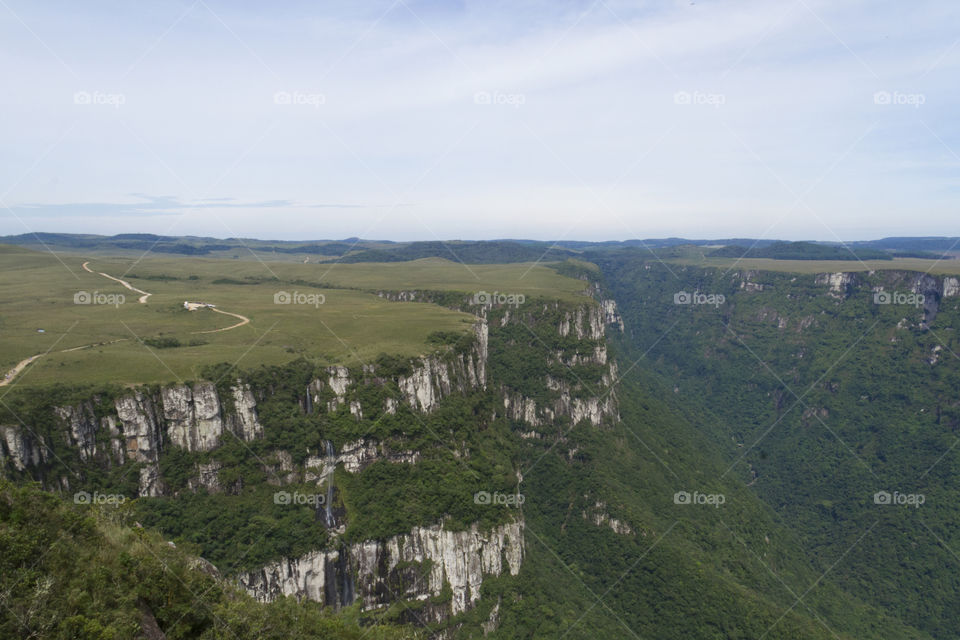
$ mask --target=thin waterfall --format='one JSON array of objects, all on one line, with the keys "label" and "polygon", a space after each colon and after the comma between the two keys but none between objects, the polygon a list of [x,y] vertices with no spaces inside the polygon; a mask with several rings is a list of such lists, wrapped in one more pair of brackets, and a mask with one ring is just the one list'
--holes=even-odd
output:
[{"label": "thin waterfall", "polygon": [[326,451],[325,470],[327,473],[325,478],[327,485],[326,498],[324,503],[325,509],[325,524],[328,529],[334,527],[334,521],[332,511],[332,506],[334,486],[334,474],[336,466],[336,458],[333,446],[331,442],[325,440]]}]

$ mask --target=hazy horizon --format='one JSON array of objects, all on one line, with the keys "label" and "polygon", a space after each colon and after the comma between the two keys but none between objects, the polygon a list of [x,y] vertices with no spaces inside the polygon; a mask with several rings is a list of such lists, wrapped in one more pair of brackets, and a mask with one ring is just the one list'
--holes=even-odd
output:
[{"label": "hazy horizon", "polygon": [[[169,237],[198,238],[217,240],[254,240],[260,242],[288,242],[309,243],[342,242],[388,243],[403,244],[426,242],[456,243],[487,242],[524,242],[553,243],[576,242],[600,244],[607,243],[645,242],[673,240],[680,240],[698,243],[738,240],[781,242],[801,242],[842,244],[904,238],[915,239],[949,239],[959,237],[954,235],[900,236],[886,236],[845,238],[841,240],[821,240],[809,238],[757,238],[746,236],[689,237],[676,235],[667,235],[655,237],[637,237],[586,239],[577,237],[561,238],[502,237],[496,236],[476,238],[471,237],[437,238],[422,237],[407,239],[350,236],[344,237],[309,237],[301,238],[272,235],[256,236],[206,236],[193,234],[169,235]],[[51,232],[38,230],[19,234],[0,235],[0,238],[47,233],[108,237],[130,235],[166,235],[140,231],[118,231],[114,233],[95,233],[56,231]]]},{"label": "hazy horizon", "polygon": [[953,115],[959,102],[955,78],[960,56],[953,27],[960,8],[933,1],[889,6],[863,2],[627,2],[501,3],[411,1],[311,4],[297,1],[263,15],[255,5],[198,1],[144,6],[11,2],[0,7],[0,57],[7,88],[0,110],[4,149],[0,156],[0,235],[37,231],[294,238],[339,237],[578,239],[682,237],[738,237],[827,240],[951,234],[955,219],[960,133]]}]

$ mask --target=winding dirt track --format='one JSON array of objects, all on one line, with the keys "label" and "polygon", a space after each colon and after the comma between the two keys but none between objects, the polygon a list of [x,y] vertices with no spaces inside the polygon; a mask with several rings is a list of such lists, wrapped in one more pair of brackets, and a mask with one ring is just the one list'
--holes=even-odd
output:
[{"label": "winding dirt track", "polygon": [[21,372],[32,362],[44,354],[37,354],[26,359],[20,362],[16,365],[4,376],[3,380],[0,380],[0,387],[6,386]]},{"label": "winding dirt track", "polygon": [[[0,387],[7,386],[25,369],[34,361],[46,354],[40,353],[29,357],[18,363],[0,379]],[[121,279],[102,272],[96,272],[89,268],[89,261],[82,263],[82,268],[88,272],[97,274],[117,282],[130,290],[141,294],[137,301],[144,305],[152,294],[132,286],[131,284]],[[250,319],[245,316],[216,308],[210,307],[212,311],[238,319],[240,322],[223,328],[193,332],[193,334],[205,334],[222,332],[234,329],[249,323]],[[125,338],[115,340],[85,345],[62,350],[58,353],[63,353],[80,350],[90,347],[99,346],[129,340]]]},{"label": "winding dirt track", "polygon": [[[0,382],[0,387],[8,386],[25,368],[35,360],[41,357],[48,352],[44,353],[38,354],[29,357],[20,362],[8,372]],[[106,345],[129,340],[124,338],[114,340],[105,342],[88,344],[61,350],[53,353],[67,353],[93,347]]]},{"label": "winding dirt track", "polygon": [[89,261],[82,263],[82,268],[91,273],[96,273],[102,276],[115,281],[119,283],[128,289],[138,293],[143,294],[138,298],[138,302],[142,304],[146,303],[148,299],[152,294],[134,287],[130,284],[123,280],[102,272],[95,272],[88,267]]},{"label": "winding dirt track", "polygon": [[206,334],[227,331],[244,325],[249,323],[250,319],[245,316],[238,314],[221,310],[216,308],[211,308],[212,311],[233,317],[241,320],[240,322],[224,328],[192,332],[195,334]]},{"label": "winding dirt track", "polygon": [[[192,332],[195,334],[204,334],[221,332],[231,330],[247,324],[251,321],[248,317],[238,314],[226,311],[213,307],[209,307],[212,311],[233,317],[241,321],[228,327],[216,329]],[[89,268],[89,261],[82,263],[82,268],[91,273],[96,273],[102,276],[115,281],[127,288],[143,295],[137,301],[144,304],[152,294],[134,287],[127,282],[121,279],[102,272],[96,272]]]}]

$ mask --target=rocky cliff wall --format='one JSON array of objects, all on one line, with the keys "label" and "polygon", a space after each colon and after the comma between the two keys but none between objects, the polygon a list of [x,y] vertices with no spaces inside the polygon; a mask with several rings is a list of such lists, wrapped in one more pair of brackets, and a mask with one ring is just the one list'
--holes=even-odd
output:
[{"label": "rocky cliff wall", "polygon": [[[564,416],[574,424],[586,419],[594,426],[601,426],[605,420],[616,422],[620,419],[614,387],[617,380],[617,363],[609,358],[606,342],[606,330],[623,331],[623,323],[612,300],[602,300],[596,305],[582,305],[562,313],[554,329],[558,338],[574,338],[581,343],[553,350],[548,363],[559,364],[568,371],[577,366],[594,365],[605,369],[599,379],[588,381],[574,374],[567,380],[557,379],[548,374],[543,377],[543,387],[553,392],[552,399],[538,401],[508,387],[502,387],[501,394],[504,414],[513,420],[524,422],[533,427],[547,426]],[[520,313],[507,311],[501,318],[500,325],[526,322]],[[586,350],[582,348],[584,344],[591,345]]]},{"label": "rocky cliff wall", "polygon": [[[418,411],[429,412],[436,408],[442,399],[453,394],[462,394],[486,388],[489,332],[485,318],[480,318],[473,328],[474,338],[472,347],[465,353],[449,354],[439,353],[420,357],[412,362],[412,373],[398,376],[394,381],[401,395],[397,398],[387,398],[384,407],[375,409],[395,414],[398,402],[403,402]],[[307,385],[304,407],[308,412],[318,411],[327,396],[326,407],[328,411],[336,411],[339,406],[347,404],[352,414],[359,419],[373,408],[360,405],[351,395],[359,386],[370,383],[385,383],[386,379],[377,377],[378,373],[374,365],[366,365],[355,372],[343,366],[328,367],[324,378],[317,378]]]},{"label": "rocky cliff wall", "polygon": [[461,613],[475,606],[480,597],[480,589],[485,576],[517,575],[524,557],[523,520],[519,520],[482,532],[476,525],[464,531],[448,531],[441,525],[414,528],[407,534],[392,537],[383,541],[365,541],[332,551],[315,551],[298,558],[285,559],[239,577],[240,584],[260,601],[267,601],[285,595],[312,600],[340,608],[360,599],[364,609],[375,609],[400,599],[424,600],[440,597],[448,585],[452,594],[450,601],[435,613],[437,620]]},{"label": "rocky cliff wall", "polygon": [[[545,340],[560,346],[542,351],[545,368],[587,367],[602,371],[588,386],[567,376],[546,375],[532,386],[544,390],[553,400],[540,403],[500,384],[493,388],[505,416],[543,426],[563,417],[575,423],[585,420],[596,426],[619,418],[613,387],[618,367],[607,352],[605,331],[623,329],[613,301],[572,306],[552,303],[525,310],[481,307],[470,346],[420,357],[388,374],[372,364],[357,368],[329,366],[300,392],[300,409],[307,414],[347,411],[357,420],[405,410],[430,413],[447,397],[490,389],[490,318],[496,318],[495,330],[551,317]],[[520,511],[514,521],[482,531],[477,524],[455,532],[440,524],[416,527],[401,535],[317,550],[296,558],[285,558],[239,576],[239,582],[261,601],[288,594],[341,608],[358,600],[369,610],[403,599],[425,601],[421,611],[434,620],[444,620],[476,606],[484,576],[517,575],[524,557],[523,519]],[[233,436],[247,442],[265,436],[258,414],[257,399],[273,401],[273,389],[259,388],[255,391],[243,380],[235,380],[225,397],[210,381],[167,386],[155,391],[137,390],[109,402],[96,400],[54,408],[69,445],[78,451],[81,461],[110,466],[140,463],[139,496],[161,496],[166,492],[158,461],[171,448],[194,452],[211,452]],[[331,486],[337,465],[349,473],[360,473],[372,463],[419,464],[422,452],[403,446],[403,438],[391,438],[389,444],[368,436],[314,452],[298,463],[288,450],[275,450],[262,460],[272,484],[314,483]],[[11,427],[0,427],[0,454],[21,470],[47,463],[45,443]],[[196,465],[195,474],[186,484],[188,491],[233,492],[221,479],[222,464],[213,458]],[[367,385],[377,385],[378,393],[369,394]],[[334,541],[342,530],[332,526]],[[378,406],[367,405],[374,397]]]},{"label": "rocky cliff wall", "polygon": [[[78,452],[81,461],[109,467],[131,463],[141,463],[138,495],[143,496],[163,495],[164,488],[158,464],[161,453],[166,447],[176,447],[190,451],[208,451],[217,447],[228,432],[245,441],[262,436],[263,428],[258,419],[255,400],[249,385],[238,379],[231,387],[232,409],[225,411],[214,384],[210,382],[164,387],[155,392],[138,390],[109,402],[97,397],[77,404],[53,407],[53,412],[62,426],[67,444]],[[23,426],[2,426],[0,430],[3,442],[0,446],[0,458],[9,460],[16,470],[30,470],[58,457],[42,437],[38,438]],[[68,490],[71,480],[64,476],[55,483]]]}]

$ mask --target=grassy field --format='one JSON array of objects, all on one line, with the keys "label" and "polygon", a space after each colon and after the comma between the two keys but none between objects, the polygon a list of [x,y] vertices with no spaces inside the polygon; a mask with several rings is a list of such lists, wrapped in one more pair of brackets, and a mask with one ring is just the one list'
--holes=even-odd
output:
[{"label": "grassy field", "polygon": [[[407,263],[341,265],[150,257],[136,264],[129,258],[90,257],[89,268],[120,278],[152,294],[145,305],[137,302],[139,294],[81,266],[89,258],[67,254],[53,254],[12,247],[0,247],[0,371],[5,372],[30,355],[45,354],[27,367],[9,387],[84,382],[165,382],[197,378],[205,365],[228,362],[242,369],[265,364],[279,364],[302,356],[319,364],[367,362],[382,353],[412,356],[428,351],[427,336],[436,331],[468,331],[476,317],[431,304],[389,302],[363,289],[435,289],[473,292],[482,290],[582,300],[583,282],[561,276],[548,267],[519,264],[466,266],[434,258]],[[186,311],[183,301],[212,303],[222,310],[249,317],[249,324],[223,332],[203,333],[237,324],[237,319],[205,309]],[[276,293],[299,294],[302,304],[275,304]],[[75,304],[74,295],[83,291],[107,304]]]},{"label": "grassy field", "polygon": [[195,274],[199,277],[245,279],[260,282],[309,282],[318,286],[394,290],[425,289],[471,292],[486,291],[490,292],[521,293],[529,298],[538,296],[553,299],[582,300],[583,283],[560,275],[546,266],[526,263],[467,265],[440,258],[427,258],[408,262],[343,264],[337,263],[312,263],[293,262],[282,256],[280,261],[224,260],[205,258],[150,258],[130,267],[131,261],[112,258],[97,258],[92,265],[109,265],[117,274],[106,268],[98,269],[117,276],[129,269],[129,275],[150,277],[171,276],[185,279]]}]

